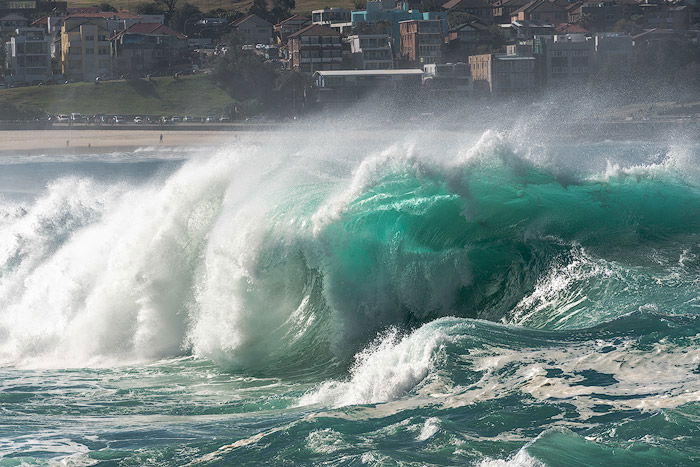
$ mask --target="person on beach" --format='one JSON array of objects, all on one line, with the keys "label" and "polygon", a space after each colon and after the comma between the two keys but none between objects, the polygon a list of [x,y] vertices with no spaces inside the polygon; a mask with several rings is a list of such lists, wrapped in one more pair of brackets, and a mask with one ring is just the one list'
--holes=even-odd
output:
[{"label": "person on beach", "polygon": [[163,141],[163,134],[160,134],[159,142],[162,143]]}]

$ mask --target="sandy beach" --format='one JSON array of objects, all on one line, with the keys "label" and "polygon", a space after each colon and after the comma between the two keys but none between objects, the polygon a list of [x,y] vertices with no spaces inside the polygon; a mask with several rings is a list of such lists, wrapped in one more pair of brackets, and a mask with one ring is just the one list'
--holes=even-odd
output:
[{"label": "sandy beach", "polygon": [[8,130],[0,131],[0,152],[6,153],[34,154],[48,150],[55,150],[61,152],[88,152],[95,148],[106,150],[126,150],[140,147],[167,146],[165,147],[184,146],[219,145],[238,137],[247,132],[210,131],[204,130],[188,131],[174,130],[132,130],[128,129],[118,130],[84,130]]}]

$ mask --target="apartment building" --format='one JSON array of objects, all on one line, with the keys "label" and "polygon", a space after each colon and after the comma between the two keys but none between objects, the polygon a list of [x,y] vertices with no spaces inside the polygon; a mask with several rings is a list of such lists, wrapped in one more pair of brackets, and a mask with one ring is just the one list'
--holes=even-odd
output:
[{"label": "apartment building", "polygon": [[483,54],[469,57],[469,64],[474,87],[474,92],[480,94],[491,94],[500,96],[525,95],[535,89],[535,57],[512,56],[501,54]]},{"label": "apartment building", "polygon": [[99,77],[112,76],[112,66],[110,44],[110,32],[107,28],[106,20],[100,18],[67,17],[61,28],[61,71],[65,78],[72,81],[89,81]]},{"label": "apartment building", "polygon": [[138,23],[118,33],[110,39],[115,72],[119,75],[134,75],[138,76],[158,72],[171,73],[179,70],[190,63],[187,37],[159,23]]},{"label": "apartment building", "polygon": [[5,44],[6,50],[6,66],[7,70],[6,81],[13,83],[38,83],[50,81],[52,75],[50,49],[51,39],[42,28],[19,28],[15,30],[15,35]]},{"label": "apartment building", "polygon": [[393,58],[393,54],[390,36],[386,34],[369,34],[365,35],[352,35],[347,38],[350,45],[350,49],[354,65],[359,69],[371,70],[390,69],[394,69]]},{"label": "apartment building", "polygon": [[401,44],[400,54],[402,59],[412,64],[423,64],[436,63],[440,62],[442,55],[442,46],[444,42],[443,26],[441,20],[411,20],[400,22],[400,30]]},{"label": "apartment building", "polygon": [[549,87],[554,87],[585,82],[589,77],[595,65],[594,60],[594,41],[589,37],[583,34],[568,34],[564,35],[544,36],[535,36],[533,52],[542,65],[541,71],[542,75],[538,77],[538,81]]},{"label": "apartment building", "polygon": [[289,65],[290,69],[310,73],[322,70],[338,70],[342,69],[343,55],[342,50],[343,46],[340,34],[335,30],[327,26],[312,24],[290,35],[288,41]]}]

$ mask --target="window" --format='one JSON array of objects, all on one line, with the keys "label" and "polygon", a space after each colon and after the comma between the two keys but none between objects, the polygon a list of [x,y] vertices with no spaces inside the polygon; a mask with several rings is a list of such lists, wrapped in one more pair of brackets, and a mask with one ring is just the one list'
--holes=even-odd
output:
[{"label": "window", "polygon": [[85,38],[86,41],[94,41],[94,35],[86,35]]},{"label": "window", "polygon": [[554,57],[551,59],[551,63],[552,67],[564,67],[568,66],[568,59],[565,57]]},{"label": "window", "polygon": [[86,48],[85,52],[87,56],[88,55],[94,55],[95,53],[95,49],[93,48]]}]

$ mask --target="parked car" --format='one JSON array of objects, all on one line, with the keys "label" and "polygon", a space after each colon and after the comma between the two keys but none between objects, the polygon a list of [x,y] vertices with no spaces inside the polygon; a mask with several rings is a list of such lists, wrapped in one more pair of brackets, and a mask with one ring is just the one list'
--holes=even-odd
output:
[{"label": "parked car", "polygon": [[134,123],[142,124],[144,121],[143,117],[137,116],[133,119]]},{"label": "parked car", "polygon": [[70,121],[70,117],[68,115],[64,114],[60,114],[56,116],[56,121],[59,122],[66,122]]},{"label": "parked car", "polygon": [[231,122],[231,119],[228,117],[223,116],[219,118],[219,122],[222,123],[226,123]]}]

